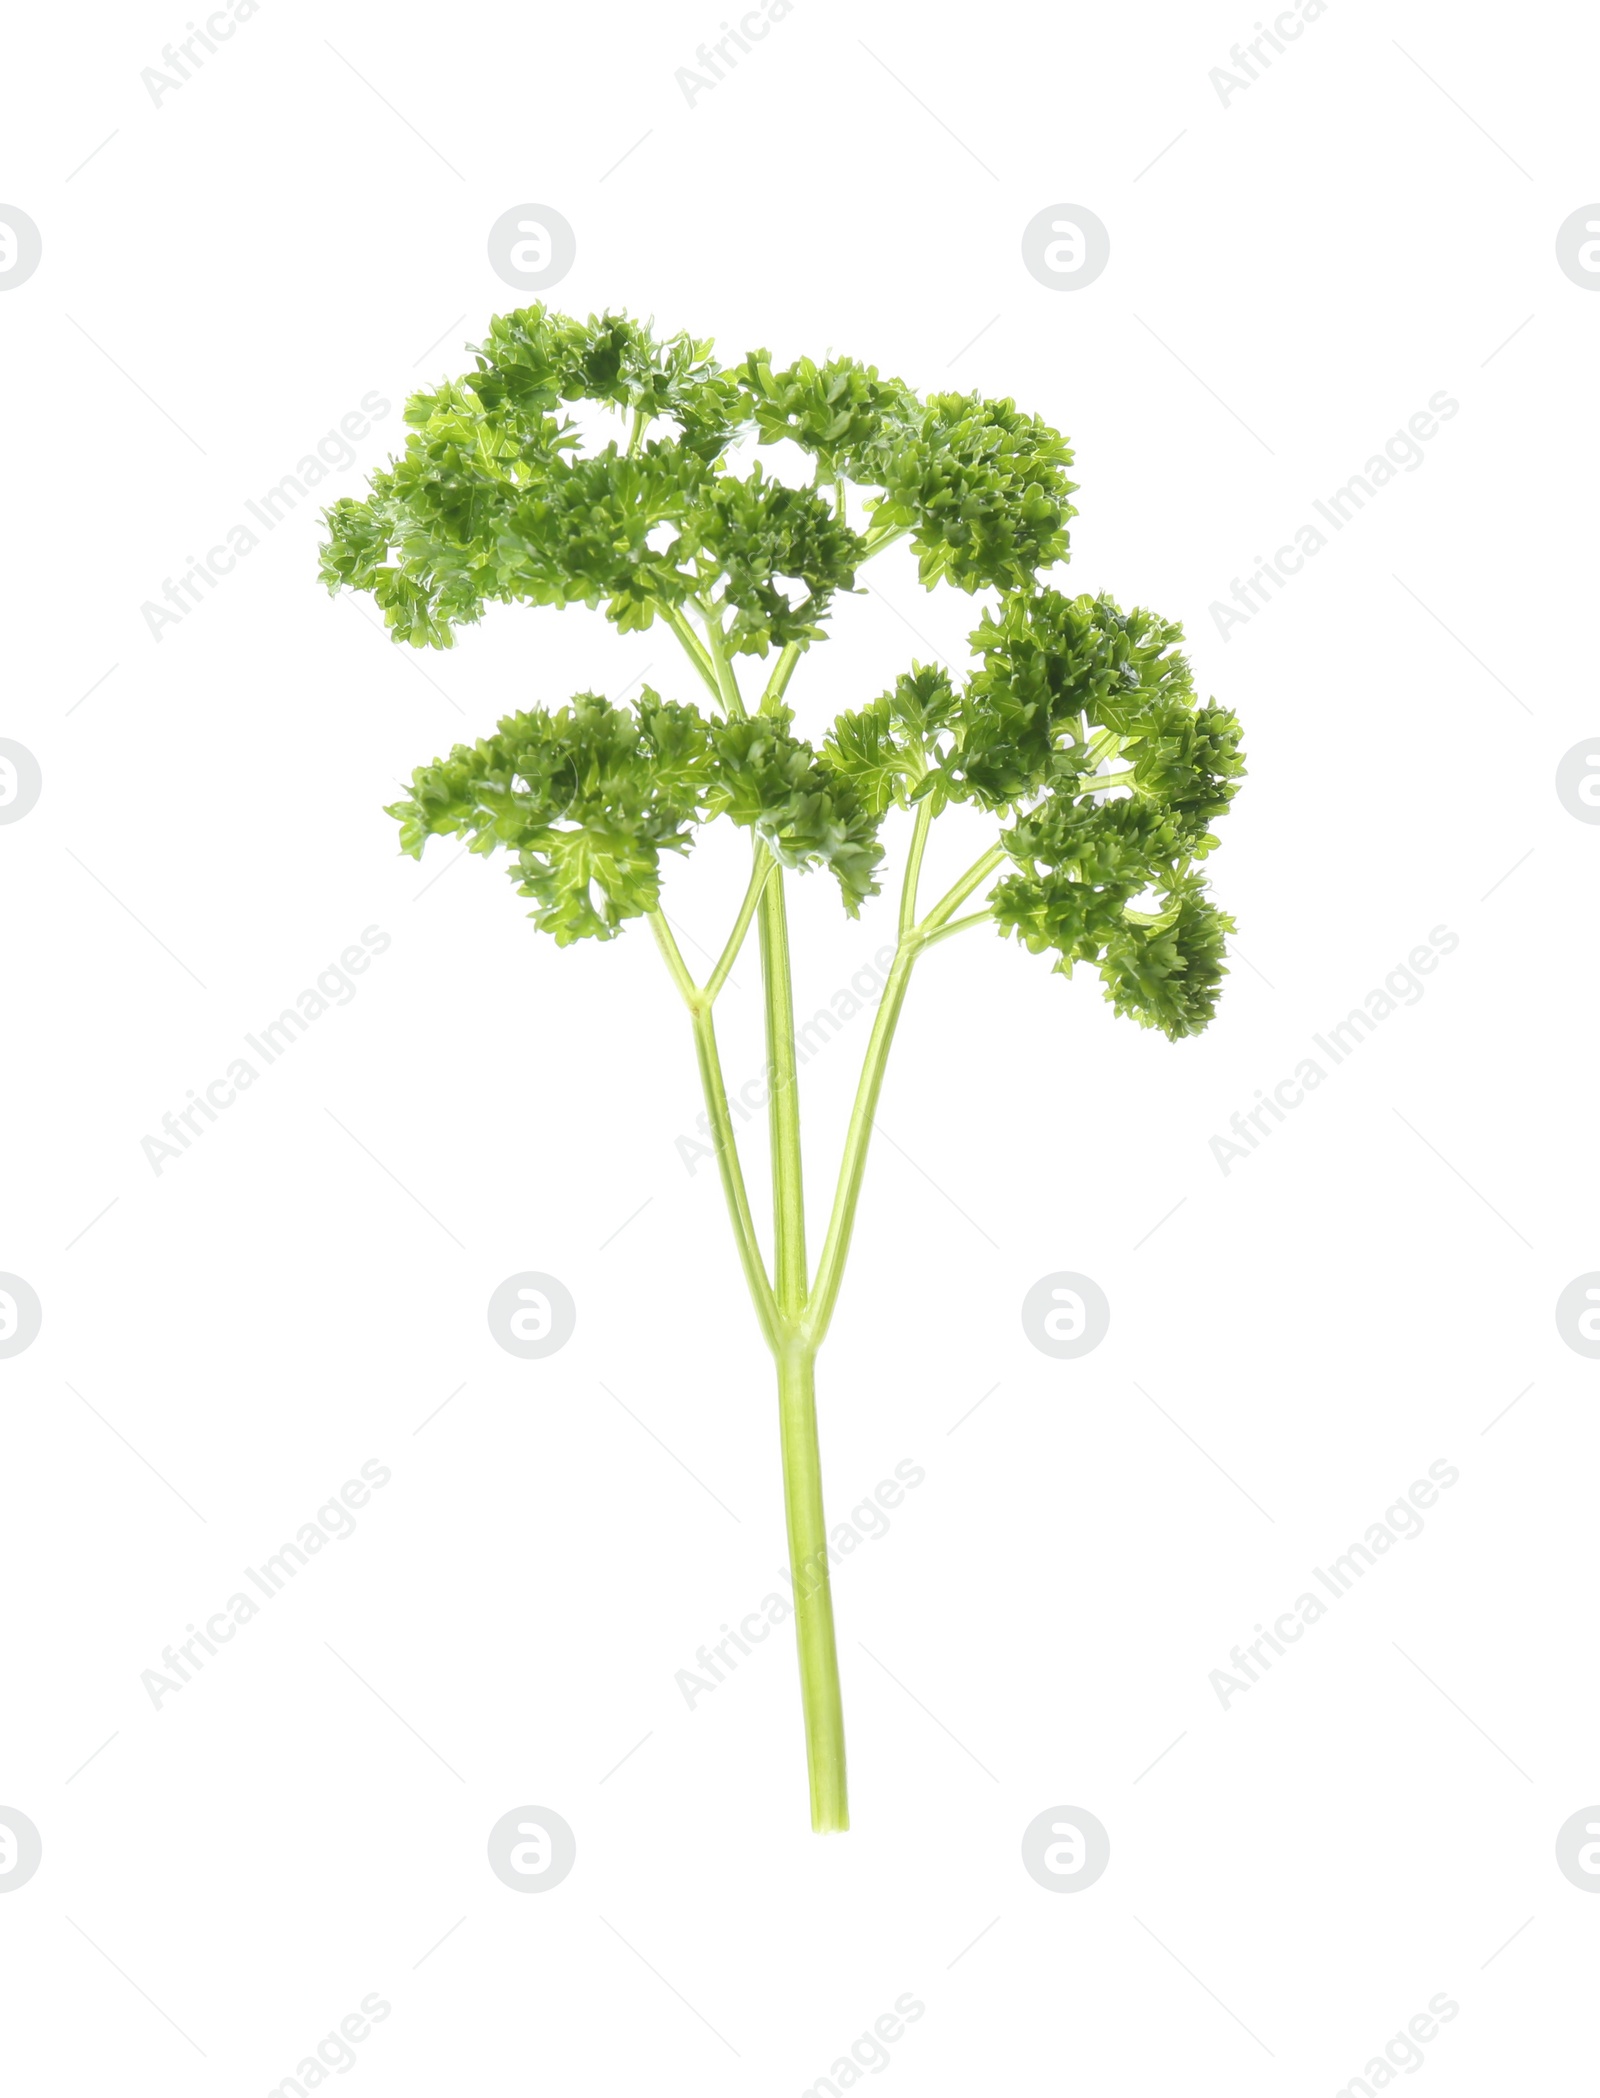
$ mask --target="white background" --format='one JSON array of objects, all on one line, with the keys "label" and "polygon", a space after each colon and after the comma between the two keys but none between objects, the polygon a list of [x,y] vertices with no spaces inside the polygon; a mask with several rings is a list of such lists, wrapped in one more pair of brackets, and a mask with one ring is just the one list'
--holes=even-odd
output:
[{"label": "white background", "polygon": [[[1596,297],[1556,269],[1555,228],[1593,198],[1594,25],[1583,12],[1332,5],[1226,107],[1207,75],[1253,27],[1250,8],[855,10],[803,0],[694,108],[676,83],[718,9],[265,5],[159,107],[139,80],[184,20],[144,4],[19,21],[0,195],[43,229],[43,265],[0,303],[6,361],[7,734],[39,757],[43,798],[1,837],[10,1013],[3,1266],[39,1292],[42,1335],[0,1368],[6,1709],[0,1799],[42,1829],[43,1867],[0,1905],[12,2081],[27,2092],[266,2093],[374,1989],[393,2006],[342,2073],[375,2090],[801,2093],[908,1989],[927,2007],[874,2074],[907,2091],[1333,2093],[1441,1990],[1460,2006],[1421,2057],[1430,2089],[1578,2088],[1600,1907],[1556,1871],[1556,1828],[1600,1795],[1593,1666],[1597,1366],[1561,1344],[1555,1296],[1596,1265],[1592,829],[1556,801],[1557,759],[1600,728],[1593,656]],[[665,636],[618,637],[597,615],[502,609],[447,655],[411,656],[317,586],[309,502],[158,643],[140,611],[371,390],[391,403],[331,498],[398,446],[405,393],[452,370],[511,293],[486,263],[488,225],[521,201],[564,212],[579,245],[559,306],[621,306],[743,350],[856,354],[919,385],[1011,394],[1071,434],[1081,489],[1067,582],[1184,620],[1200,684],[1244,719],[1251,774],[1211,866],[1243,951],[1206,1037],[1174,1048],[1000,939],[968,934],[920,965],[884,1097],[852,1267],[820,1372],[825,1477],[836,1518],[908,1457],[927,1479],[836,1577],[855,1829],[811,1837],[792,1650],[776,1637],[691,1713],[673,1674],[777,1585],[783,1535],[772,1390],[711,1171],[674,1148],[699,1107],[687,1027],[647,934],[564,953],[534,935],[497,867],[399,860],[383,803],[415,766],[514,707],[650,680],[692,697]],[[959,666],[975,603],[921,593],[903,549],[881,562],[791,688],[808,733],[935,648]],[[157,1711],[139,1676],[372,1457],[394,1475],[341,1540]],[[1207,1678],[1440,1457],[1460,1483],[1273,1672],[1224,1712]],[[140,1144],[370,924],[393,944],[306,1038],[158,1176]],[[1438,925],[1460,944],[1406,1007],[1226,1177],[1209,1143]],[[1222,638],[1208,609],[1443,388],[1460,412],[1264,612]],[[804,1007],[822,1003],[891,935],[888,900],[851,925],[826,881],[790,888]],[[575,1338],[543,1363],[502,1353],[483,1316],[493,1286],[528,1267],[561,1276],[579,1305]],[[527,1899],[488,1872],[488,1827],[526,1802],[558,1810],[578,1833],[572,1877]],[[1092,1274],[1113,1306],[1106,1343],[1068,1364],[1028,1345],[1020,1299],[1052,1269]],[[1023,271],[1021,227],[1053,202],[1088,206],[1111,230],[1110,268],[1070,294]],[[1110,1870],[1069,1898],[1024,1875],[1021,1829],[1062,1802],[1106,1823]],[[714,950],[742,885],[742,844],[719,836],[671,876],[672,916]],[[861,1017],[806,1070],[818,1203],[869,1022]],[[730,1075],[759,1068],[751,951],[722,1012]],[[934,881],[987,841],[955,816],[932,848]]]}]

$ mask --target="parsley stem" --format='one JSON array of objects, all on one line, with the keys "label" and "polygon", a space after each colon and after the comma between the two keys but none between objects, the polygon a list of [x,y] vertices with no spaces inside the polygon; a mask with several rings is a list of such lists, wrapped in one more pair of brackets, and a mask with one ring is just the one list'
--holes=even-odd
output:
[{"label": "parsley stem", "polygon": [[[789,1548],[813,1829],[839,1832],[849,1827],[843,1716],[831,1595],[814,1387],[815,1344],[801,1334],[807,1279],[799,1102],[790,964],[782,870],[758,841],[752,875],[733,930],[705,989],[695,987],[664,914],[653,911],[649,920],[668,967],[691,1013],[698,1063],[730,1220],[761,1330],[776,1359],[787,1540]],[[759,909],[766,1018],[774,1219],[776,1295],[761,1255],[738,1154],[715,1035],[711,1006]]]},{"label": "parsley stem", "polygon": [[723,696],[711,658],[680,609],[657,601],[658,610],[664,622],[677,638],[693,666],[714,697],[720,702]]},{"label": "parsley stem", "polygon": [[763,888],[777,864],[759,841],[756,846],[752,875],[733,928],[712,974],[698,994],[699,999],[708,1006],[715,1001],[742,947]]},{"label": "parsley stem", "polygon": [[[1006,855],[998,843],[976,861],[918,924],[913,924],[915,886],[932,811],[926,800],[920,807],[903,894],[900,939],[864,1057],[841,1162],[834,1203],[805,1312],[804,1331],[813,1349],[820,1346],[831,1322],[849,1250],[876,1109],[895,1032],[917,957],[932,941],[961,927],[949,924],[960,904],[987,880]],[[977,913],[960,924],[973,922],[988,913]],[[909,913],[905,901],[907,893],[913,898]]]},{"label": "parsley stem", "polygon": [[694,984],[663,913],[649,912],[649,922],[673,979],[690,1010],[698,1066],[723,1189],[739,1255],[764,1338],[776,1352],[780,1343],[779,1320],[771,1286],[763,1261],[746,1190],[722,1072],[710,1002]]},{"label": "parsley stem", "polygon": [[764,689],[759,707],[761,714],[774,713],[781,702],[802,650],[797,643],[789,643],[783,649]]},{"label": "parsley stem", "polygon": [[845,1749],[814,1391],[815,1347],[800,1336],[808,1279],[806,1250],[800,1110],[784,874],[781,866],[760,890],[759,921],[765,1013],[774,1230],[774,1279],[779,1333],[775,1346],[785,1503],[813,1829],[837,1832],[848,1827]]},{"label": "parsley stem", "polygon": [[933,798],[931,793],[918,802],[903,880],[899,916],[899,939],[904,942],[914,927],[920,871],[927,839],[934,813]]},{"label": "parsley stem", "polygon": [[715,676],[717,692],[729,720],[745,718],[745,709],[737,680],[726,648],[720,614],[702,605],[706,631],[706,648]]},{"label": "parsley stem", "polygon": [[1091,769],[1119,751],[1124,740],[1117,732],[1107,729],[1102,729],[1089,739],[1085,753],[1085,763]]},{"label": "parsley stem", "polygon": [[872,559],[880,552],[906,535],[910,529],[910,525],[877,527],[869,530],[864,539],[864,548],[858,566]]},{"label": "parsley stem", "polygon": [[985,923],[994,924],[993,916],[988,907],[946,923],[934,931],[922,935],[919,942],[920,950],[925,951],[933,945],[972,926]]},{"label": "parsley stem", "polygon": [[915,961],[923,948],[941,936],[988,914],[979,912],[953,926],[950,921],[962,902],[984,882],[1006,856],[998,844],[977,860],[918,925],[904,928],[864,1058],[841,1163],[834,1204],[807,1307],[805,1325],[812,1347],[820,1346],[831,1322],[847,1259],[873,1125],[890,1049]]},{"label": "parsley stem", "polygon": [[924,935],[935,932],[945,925],[959,907],[988,877],[1006,857],[1004,846],[997,844],[980,857],[925,916],[919,929]]},{"label": "parsley stem", "polygon": [[676,985],[693,1013],[699,995],[668,922],[660,910],[648,913],[650,926]]},{"label": "parsley stem", "polygon": [[830,1324],[848,1254],[877,1103],[892,1041],[921,941],[915,933],[898,947],[876,1015],[862,1066],[843,1151],[833,1207],[805,1313],[804,1334],[812,1348],[820,1347]]},{"label": "parsley stem", "polygon": [[768,1096],[774,1214],[774,1279],[779,1310],[787,1318],[795,1318],[804,1307],[807,1277],[799,1092],[784,878],[782,869],[761,890],[759,926],[764,997]]},{"label": "parsley stem", "polygon": [[839,1832],[848,1828],[846,1752],[831,1593],[814,1390],[814,1348],[793,1343],[778,1352],[778,1381],[787,1538],[794,1592],[795,1624],[802,1694],[812,1825],[817,1832]]},{"label": "parsley stem", "polygon": [[742,1172],[720,1062],[711,1010],[704,1006],[693,1013],[693,1031],[703,1091],[715,1141],[720,1175],[739,1255],[764,1338],[775,1351],[780,1343],[779,1321],[772,1289],[762,1257]]}]

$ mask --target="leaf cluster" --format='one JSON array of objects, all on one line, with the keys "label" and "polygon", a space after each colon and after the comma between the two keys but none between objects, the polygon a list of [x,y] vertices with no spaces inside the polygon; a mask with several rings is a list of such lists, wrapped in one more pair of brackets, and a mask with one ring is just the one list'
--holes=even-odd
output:
[{"label": "leaf cluster", "polygon": [[1079,960],[1097,964],[1114,1009],[1175,1037],[1199,1031],[1214,1013],[1228,921],[1210,905],[1195,866],[1218,842],[1209,828],[1235,795],[1243,773],[1238,722],[1225,710],[1196,703],[1190,667],[1178,648],[1182,629],[1141,609],[1124,612],[1107,596],[1069,598],[1049,589],[1008,594],[969,637],[978,666],[958,695],[943,669],[917,666],[867,707],[838,717],[827,747],[833,763],[875,813],[931,794],[1011,815],[999,838],[1014,869],[994,890],[990,906],[998,925],[1037,952],[1053,951],[1064,974]]},{"label": "leaf cluster", "polygon": [[401,826],[401,850],[418,859],[431,835],[465,836],[473,853],[510,852],[518,892],[535,900],[534,922],[564,946],[582,937],[612,938],[627,920],[659,910],[662,854],[688,852],[699,824],[721,814],[756,834],[783,865],[832,868],[852,916],[876,889],[875,871],[882,854],[874,821],[848,784],[829,774],[809,746],[791,734],[789,712],[730,720],[708,718],[696,707],[664,700],[647,685],[634,707],[585,692],[557,710],[509,714],[491,737],[414,771],[409,793],[386,810]]},{"label": "leaf cluster", "polygon": [[[667,622],[717,702],[711,713],[646,691],[631,708],[585,692],[553,711],[507,715],[493,737],[418,770],[394,814],[408,853],[436,834],[465,834],[477,853],[504,848],[536,921],[560,942],[613,936],[628,919],[659,910],[662,855],[687,851],[698,826],[722,816],[751,831],[784,866],[831,868],[852,915],[878,889],[879,829],[889,809],[962,802],[994,815],[1008,870],[988,899],[994,922],[1069,975],[1079,961],[1096,966],[1115,1010],[1176,1038],[1201,1029],[1214,1013],[1230,921],[1209,900],[1200,868],[1243,775],[1238,721],[1197,697],[1177,624],[1101,595],[1066,596],[1043,579],[1068,553],[1072,451],[1056,430],[1008,400],[950,393],[925,396],[847,356],[777,367],[764,349],[724,368],[707,342],[610,313],[580,321],[537,305],[494,319],[468,373],[412,397],[404,453],[328,513],[323,580],[371,594],[398,642],[445,648],[493,602],[597,606],[623,631]],[[825,637],[832,605],[884,546],[906,540],[923,584],[986,593],[966,673],[916,662],[870,702],[839,713],[820,748],[800,737],[782,697],[796,658]],[[811,485],[793,485],[756,462],[735,471],[736,446],[794,446],[811,461]],[[761,711],[746,714],[731,664],[780,651]],[[597,410],[618,420],[608,442],[586,441]]]}]

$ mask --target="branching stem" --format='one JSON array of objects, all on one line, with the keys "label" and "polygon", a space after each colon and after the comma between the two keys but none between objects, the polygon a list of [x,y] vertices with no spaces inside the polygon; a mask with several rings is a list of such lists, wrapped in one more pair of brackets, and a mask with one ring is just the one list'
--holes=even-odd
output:
[{"label": "branching stem", "polygon": [[706,634],[706,649],[713,669],[718,695],[729,720],[745,718],[745,709],[742,696],[725,642],[720,614],[703,605]]},{"label": "branching stem", "polygon": [[982,924],[991,924],[995,923],[992,912],[986,908],[946,923],[934,931],[922,934],[920,941],[921,951],[925,952],[934,945],[966,929]]},{"label": "branching stem", "polygon": [[[724,948],[703,988],[694,983],[663,913],[652,913],[650,922],[670,972],[690,1012],[704,1097],[735,1240],[761,1329],[777,1365],[780,1434],[813,1828],[834,1831],[848,1826],[845,1748],[816,1416],[815,1358],[829,1328],[843,1279],[887,1062],[915,963],[923,949],[989,917],[985,910],[956,919],[955,912],[991,875],[1006,855],[998,844],[978,860],[919,922],[917,914],[921,867],[941,797],[930,793],[916,805],[899,903],[897,948],[867,1046],[841,1158],[833,1205],[814,1277],[808,1269],[799,1091],[784,871],[758,838],[748,885]],[[713,1025],[712,1010],[754,921],[760,929],[773,1209],[773,1261],[770,1275],[761,1253],[738,1153]],[[745,713],[719,612],[701,601],[706,638],[702,649],[682,613],[666,615],[731,719]],[[762,713],[779,706],[801,651],[793,643],[782,651],[759,701]]]},{"label": "branching stem", "polygon": [[699,992],[684,961],[669,923],[664,914],[658,910],[649,914],[649,924],[677,987],[693,1013],[699,998]]},{"label": "branching stem", "polygon": [[999,866],[1006,857],[1004,845],[996,844],[980,857],[925,916],[920,929],[924,935],[937,931],[944,926],[959,908]]},{"label": "branching stem", "polygon": [[907,535],[911,526],[873,527],[865,534],[864,549],[859,565],[863,565],[888,547]]},{"label": "branching stem", "polygon": [[842,1155],[834,1202],[806,1309],[805,1332],[809,1344],[816,1349],[826,1337],[843,1278],[879,1095],[893,1038],[921,942],[915,933],[898,948],[877,1012],[862,1067]]},{"label": "branching stem", "polygon": [[664,622],[680,643],[694,668],[716,700],[721,703],[723,694],[711,657],[695,633],[686,616],[679,608],[658,602],[657,608]]},{"label": "branching stem", "polygon": [[742,947],[764,887],[778,864],[759,842],[756,847],[751,878],[733,928],[711,975],[698,995],[707,1006],[714,1003]]},{"label": "branching stem", "polygon": [[779,1310],[786,1322],[796,1320],[804,1306],[807,1274],[799,1095],[784,875],[781,870],[761,889],[759,925],[764,997],[768,1097],[774,1217],[774,1283]]},{"label": "branching stem", "polygon": [[918,803],[903,880],[899,914],[899,940],[904,943],[914,927],[920,871],[928,835],[935,811],[931,793]]},{"label": "branching stem", "polygon": [[649,922],[674,980],[689,1009],[700,1076],[722,1184],[739,1255],[764,1338],[776,1353],[782,1340],[775,1298],[762,1256],[744,1180],[719,1055],[710,1003],[692,981],[665,916],[658,911],[650,914]]},{"label": "branching stem", "polygon": [[789,643],[782,649],[762,695],[759,712],[770,715],[780,705],[801,653],[798,643]]}]

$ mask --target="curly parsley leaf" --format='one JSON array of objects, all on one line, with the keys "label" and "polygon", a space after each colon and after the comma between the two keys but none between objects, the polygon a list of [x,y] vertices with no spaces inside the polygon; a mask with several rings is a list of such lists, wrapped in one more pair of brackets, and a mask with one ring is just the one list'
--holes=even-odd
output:
[{"label": "curly parsley leaf", "polygon": [[[470,372],[411,398],[404,454],[328,511],[323,580],[371,594],[397,641],[444,648],[496,603],[596,607],[623,632],[667,622],[718,702],[709,716],[646,692],[632,709],[584,693],[554,712],[508,715],[493,738],[419,771],[395,814],[408,852],[436,833],[462,832],[478,852],[508,848],[518,886],[557,941],[611,937],[627,920],[659,909],[662,854],[687,850],[697,826],[724,816],[762,840],[782,867],[831,869],[852,915],[878,890],[882,822],[892,808],[932,817],[953,800],[996,814],[1010,869],[987,898],[994,921],[1069,974],[1079,961],[1098,967],[1114,1009],[1177,1036],[1204,1026],[1214,1008],[1229,921],[1208,902],[1197,870],[1243,777],[1239,724],[1225,708],[1198,703],[1177,624],[1101,595],[1066,596],[1044,578],[1068,553],[1072,450],[1058,432],[1008,399],[915,390],[846,355],[779,366],[761,349],[724,368],[708,342],[611,312],[578,320],[537,304],[492,320]],[[839,712],[819,749],[798,736],[782,696],[797,658],[824,638],[836,599],[859,589],[861,568],[896,539],[908,540],[922,582],[997,593],[972,634],[969,673],[915,663],[874,699]],[[809,488],[736,455],[748,443],[796,445],[816,466]],[[779,651],[778,666],[760,709],[746,712],[732,665]],[[583,431],[611,415],[616,433],[598,442]]]},{"label": "curly parsley leaf", "polygon": [[587,692],[555,711],[505,716],[493,738],[453,749],[448,757],[414,772],[410,794],[387,810],[401,825],[401,850],[418,858],[432,835],[464,835],[474,853],[510,850],[519,893],[535,899],[534,921],[564,946],[581,937],[611,938],[626,920],[659,909],[661,854],[688,851],[712,782],[710,729],[696,709],[663,701],[647,686],[635,710]]}]

